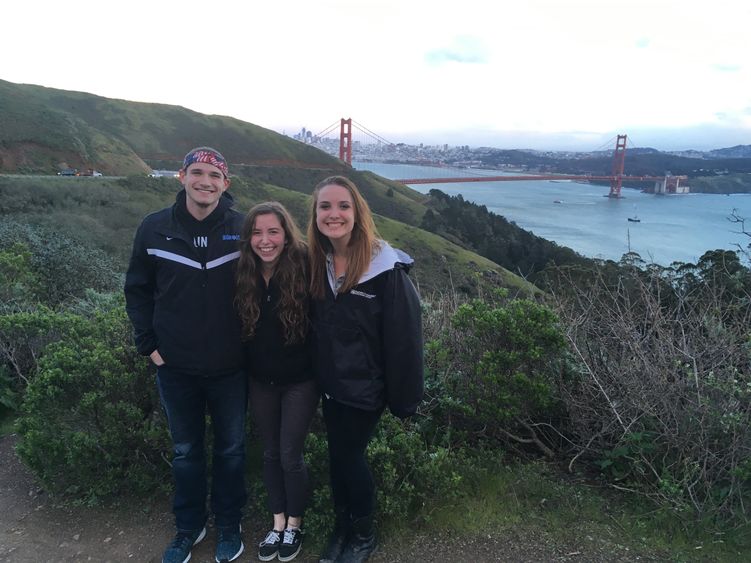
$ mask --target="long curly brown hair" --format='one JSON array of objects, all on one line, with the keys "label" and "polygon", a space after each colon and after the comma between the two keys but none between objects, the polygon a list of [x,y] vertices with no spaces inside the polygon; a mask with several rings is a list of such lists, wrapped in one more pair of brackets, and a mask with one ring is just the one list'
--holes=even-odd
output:
[{"label": "long curly brown hair", "polygon": [[311,269],[311,294],[316,299],[323,299],[328,282],[326,267],[326,254],[332,250],[332,246],[327,237],[320,232],[316,223],[318,199],[321,190],[328,185],[335,185],[347,189],[352,197],[354,210],[354,225],[348,245],[348,265],[344,282],[338,293],[345,293],[358,284],[361,277],[368,269],[374,251],[377,247],[379,236],[369,206],[357,187],[350,179],[342,176],[331,176],[318,183],[314,189],[311,200],[311,211],[307,229]]},{"label": "long curly brown hair", "polygon": [[272,277],[280,292],[280,299],[277,305],[277,313],[282,324],[286,344],[301,342],[305,339],[308,329],[308,277],[307,246],[296,223],[284,206],[277,202],[266,202],[255,205],[247,214],[241,232],[240,256],[237,267],[235,303],[243,323],[243,338],[247,340],[253,339],[260,312],[260,301],[264,291],[261,260],[252,249],[250,242],[257,217],[271,213],[277,217],[284,231],[285,237],[285,246],[275,266]]}]

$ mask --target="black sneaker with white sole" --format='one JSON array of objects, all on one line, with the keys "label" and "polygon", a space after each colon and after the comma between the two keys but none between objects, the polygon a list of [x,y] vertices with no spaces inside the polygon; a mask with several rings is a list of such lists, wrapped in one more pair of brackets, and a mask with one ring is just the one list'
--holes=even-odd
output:
[{"label": "black sneaker with white sole", "polygon": [[268,532],[264,540],[259,544],[258,557],[260,561],[269,561],[275,559],[279,551],[279,547],[281,543],[281,537],[284,532],[273,530]]},{"label": "black sneaker with white sole", "polygon": [[302,546],[303,534],[302,530],[298,528],[288,528],[284,530],[282,541],[279,547],[278,557],[279,561],[283,562],[290,561],[296,557],[300,551]]}]

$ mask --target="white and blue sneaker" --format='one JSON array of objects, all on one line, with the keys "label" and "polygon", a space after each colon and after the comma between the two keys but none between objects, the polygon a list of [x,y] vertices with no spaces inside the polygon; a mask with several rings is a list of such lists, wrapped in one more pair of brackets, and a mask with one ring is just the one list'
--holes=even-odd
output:
[{"label": "white and blue sneaker", "polygon": [[235,560],[242,554],[244,547],[241,537],[241,526],[239,525],[227,528],[217,528],[217,538],[215,559],[216,563],[228,563]]},{"label": "white and blue sneaker", "polygon": [[173,540],[163,554],[162,563],[187,563],[191,558],[191,553],[192,547],[202,541],[206,535],[206,529],[204,526],[201,530],[192,532],[178,532]]}]

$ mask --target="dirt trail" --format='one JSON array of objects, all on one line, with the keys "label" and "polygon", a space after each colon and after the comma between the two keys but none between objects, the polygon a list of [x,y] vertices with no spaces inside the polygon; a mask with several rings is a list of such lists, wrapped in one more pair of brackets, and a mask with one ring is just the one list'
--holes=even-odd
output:
[{"label": "dirt trail", "polygon": [[[0,563],[135,562],[159,563],[162,551],[173,535],[173,522],[169,500],[163,497],[151,499],[148,506],[126,502],[113,507],[87,507],[61,508],[56,506],[17,458],[13,449],[15,436],[0,437]],[[611,540],[596,539],[577,530],[566,544],[550,540],[542,530],[527,529],[498,535],[492,530],[479,528],[476,534],[465,536],[415,531],[407,542],[394,540],[384,542],[372,559],[373,563],[425,561],[474,563],[487,561],[520,562],[572,561],[582,563],[609,561],[656,561],[665,559],[635,553]],[[265,521],[251,515],[243,521],[246,552],[238,559],[238,563],[257,561],[255,545],[265,533]],[[211,529],[207,539],[194,549],[191,561],[198,563],[213,563],[214,539]],[[296,560],[305,563],[316,561],[315,555],[304,550]]]}]

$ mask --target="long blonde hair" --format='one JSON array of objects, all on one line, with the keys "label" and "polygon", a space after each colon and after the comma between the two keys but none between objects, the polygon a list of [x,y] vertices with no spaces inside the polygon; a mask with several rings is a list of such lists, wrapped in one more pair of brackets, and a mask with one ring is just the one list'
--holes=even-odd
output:
[{"label": "long blonde hair", "polygon": [[334,250],[327,237],[321,233],[317,226],[317,208],[320,191],[328,185],[335,185],[347,189],[352,198],[354,209],[354,225],[348,244],[348,263],[344,281],[338,293],[347,292],[355,286],[368,268],[379,237],[369,206],[354,183],[344,176],[331,176],[318,183],[313,191],[310,218],[307,231],[308,236],[310,267],[310,289],[312,297],[318,299],[324,299],[327,284],[326,255]]},{"label": "long blonde hair", "polygon": [[263,292],[261,270],[261,260],[251,248],[250,241],[257,218],[262,215],[272,214],[277,217],[285,233],[285,246],[274,268],[273,278],[280,291],[280,297],[277,310],[283,329],[286,344],[304,341],[308,328],[307,248],[300,231],[294,220],[284,206],[277,202],[265,202],[252,207],[246,216],[241,233],[240,257],[237,268],[235,302],[243,324],[243,339],[253,339],[260,312],[260,300]]}]

